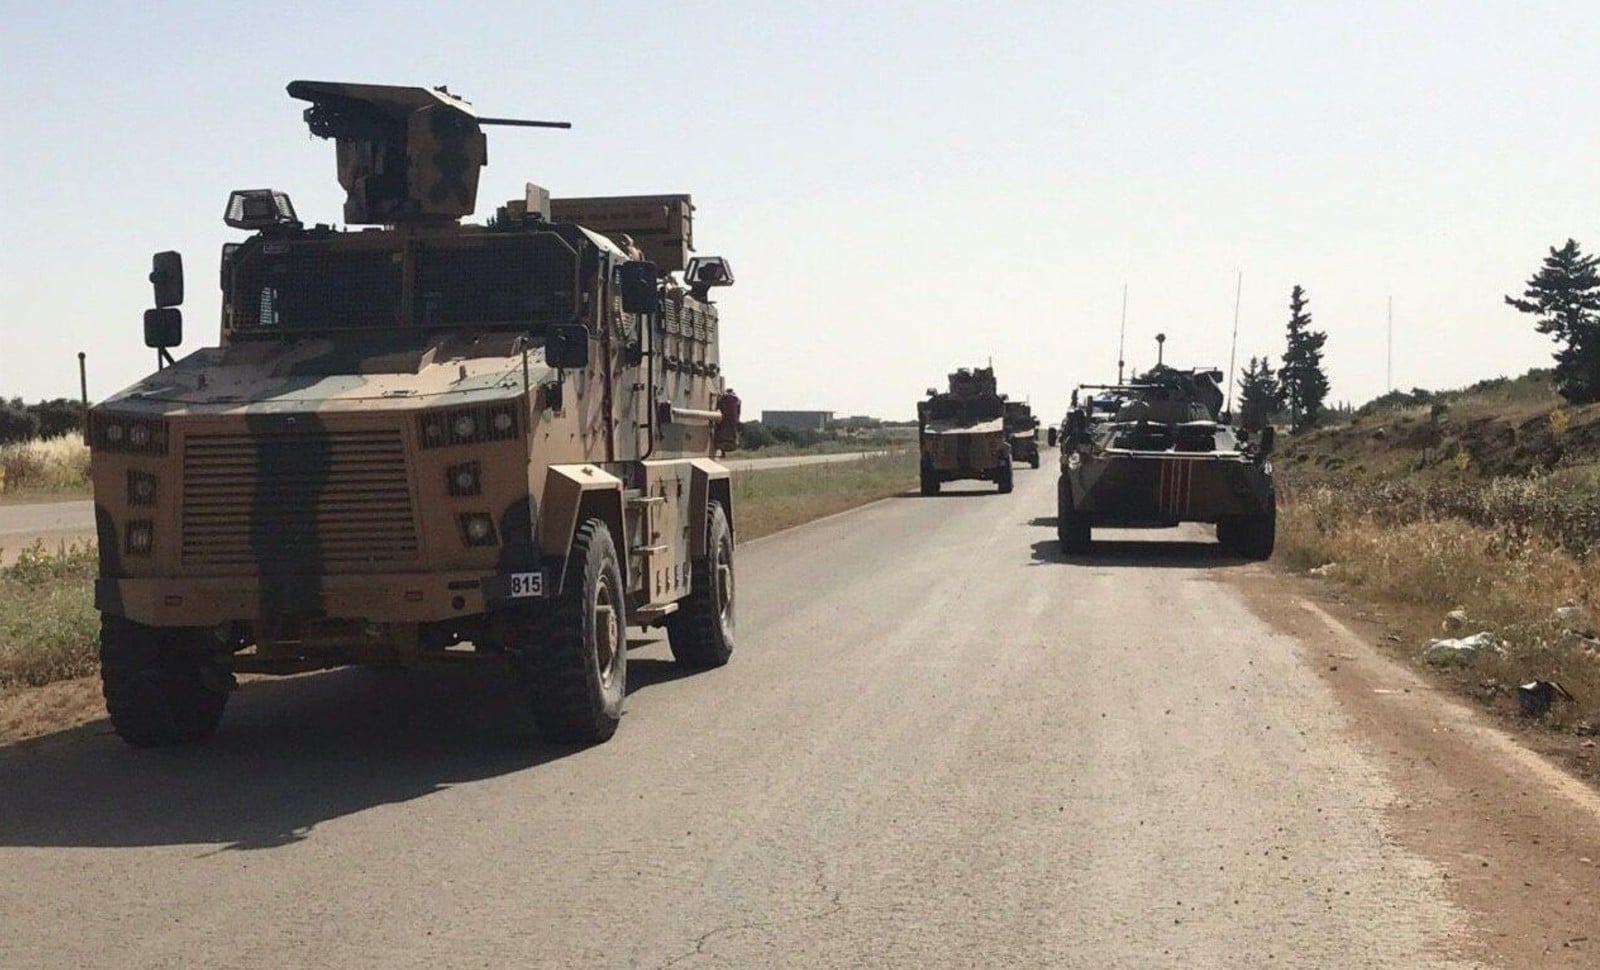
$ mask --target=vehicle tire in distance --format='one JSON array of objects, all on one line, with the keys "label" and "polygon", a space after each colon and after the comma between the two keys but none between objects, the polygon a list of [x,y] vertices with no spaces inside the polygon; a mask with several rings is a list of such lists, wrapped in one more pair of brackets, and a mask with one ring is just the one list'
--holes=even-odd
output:
[{"label": "vehicle tire in distance", "polygon": [[940,492],[940,482],[936,475],[928,465],[925,463],[920,466],[920,492],[922,496],[937,496]]},{"label": "vehicle tire in distance", "polygon": [[577,743],[600,743],[615,733],[623,711],[627,672],[625,592],[613,539],[604,521],[595,517],[580,523],[571,547],[561,590],[547,605],[534,642],[525,645],[523,664],[526,688],[533,718],[542,733],[554,740]]},{"label": "vehicle tire in distance", "polygon": [[735,646],[735,590],[733,537],[725,510],[719,502],[711,502],[707,518],[707,555],[691,563],[691,594],[679,602],[678,610],[668,616],[665,623],[673,657],[680,665],[698,669],[719,667],[727,663]]},{"label": "vehicle tire in distance", "polygon": [[1014,483],[1013,478],[1013,466],[1008,462],[1001,466],[996,475],[996,480],[999,494],[1007,494],[1012,492]]},{"label": "vehicle tire in distance", "polygon": [[215,732],[235,682],[232,674],[210,642],[209,630],[190,628],[152,628],[116,615],[103,614],[100,641],[101,679],[108,715],[117,734],[127,743],[141,747],[173,746],[203,740]]},{"label": "vehicle tire in distance", "polygon": [[1029,461],[1030,467],[1035,470],[1039,469],[1041,464],[1040,455],[1036,452],[1030,457]]}]

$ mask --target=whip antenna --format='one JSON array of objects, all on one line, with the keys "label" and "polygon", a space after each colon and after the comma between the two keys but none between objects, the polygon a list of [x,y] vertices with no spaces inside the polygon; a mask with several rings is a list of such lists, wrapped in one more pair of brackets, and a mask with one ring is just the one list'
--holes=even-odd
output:
[{"label": "whip antenna", "polygon": [[1228,389],[1225,409],[1231,414],[1232,410],[1231,402],[1235,380],[1235,373],[1237,342],[1240,314],[1240,303],[1242,295],[1242,269],[1238,274],[1236,289],[1236,297],[1235,308],[1228,374]]}]

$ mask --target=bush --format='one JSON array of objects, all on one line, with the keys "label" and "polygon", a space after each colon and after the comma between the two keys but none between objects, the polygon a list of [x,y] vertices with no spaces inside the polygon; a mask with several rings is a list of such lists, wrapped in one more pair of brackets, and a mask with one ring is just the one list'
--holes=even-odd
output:
[{"label": "bush", "polygon": [[78,545],[51,552],[38,542],[23,551],[14,565],[0,569],[0,687],[38,685],[93,673],[97,669],[98,615],[93,602],[93,582],[97,569],[97,557],[92,547]]},{"label": "bush", "polygon": [[43,441],[29,441],[0,445],[0,493],[23,491],[59,491],[85,488],[88,483],[90,451],[79,436],[71,434]]}]

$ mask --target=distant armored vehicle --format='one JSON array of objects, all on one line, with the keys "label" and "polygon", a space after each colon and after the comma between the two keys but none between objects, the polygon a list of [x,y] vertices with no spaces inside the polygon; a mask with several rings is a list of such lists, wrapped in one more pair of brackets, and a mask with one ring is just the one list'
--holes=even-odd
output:
[{"label": "distant armored vehicle", "polygon": [[1012,460],[1005,424],[1005,397],[997,393],[993,367],[971,370],[963,368],[948,375],[948,390],[942,393],[930,387],[927,399],[918,403],[918,421],[921,457],[920,480],[922,495],[938,495],[942,483],[961,479],[995,481],[1001,494],[1013,491]]},{"label": "distant armored vehicle", "polygon": [[1005,405],[1005,423],[1012,462],[1027,462],[1032,469],[1040,468],[1039,433],[1039,421],[1032,413],[1030,406],[1026,403],[1007,401]]},{"label": "distant armored vehicle", "polygon": [[[1275,496],[1270,458],[1274,438],[1270,428],[1253,437],[1220,421],[1222,373],[1212,370],[1177,370],[1161,364],[1128,384],[1080,387],[1062,430],[1057,510],[1061,550],[1073,554],[1089,550],[1093,526],[1166,527],[1189,521],[1216,523],[1219,542],[1249,559],[1270,557],[1275,539]],[[1099,392],[1077,405],[1080,392]]]},{"label": "distant armored vehicle", "polygon": [[735,442],[718,354],[719,317],[709,290],[734,282],[724,259],[688,258],[692,207],[688,195],[555,200],[533,185],[485,226],[457,222],[474,210],[486,124],[551,125],[479,117],[468,103],[440,89],[297,81],[289,86],[314,134],[335,140],[345,222],[373,228],[304,227],[286,194],[266,189],[233,192],[224,221],[250,235],[222,249],[220,343],[174,362],[167,351],[181,342],[182,263],[175,252],[155,257],[156,308],[145,314],[145,340],[168,366],[93,408],[89,425],[100,561],[102,687],[114,729],[133,745],[197,741],[215,730],[238,672],[286,674],[350,664],[422,666],[435,661],[503,664],[518,676],[537,726],[552,737],[593,743],[615,732],[627,690],[627,628],[664,625],[676,660],[695,669],[725,664],[735,644],[734,512],[727,470],[712,457]]}]

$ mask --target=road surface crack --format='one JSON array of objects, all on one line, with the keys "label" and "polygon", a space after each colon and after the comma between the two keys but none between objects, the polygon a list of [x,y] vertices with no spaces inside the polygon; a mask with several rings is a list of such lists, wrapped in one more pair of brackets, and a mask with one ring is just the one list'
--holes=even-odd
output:
[{"label": "road surface crack", "polygon": [[829,890],[819,873],[815,888],[818,893],[828,897],[827,904],[815,911],[784,919],[772,920],[755,920],[724,924],[713,928],[700,935],[695,941],[693,948],[663,963],[658,970],[667,970],[695,957],[704,955],[709,944],[716,938],[737,932],[767,930],[824,920],[842,911],[842,890]]}]

